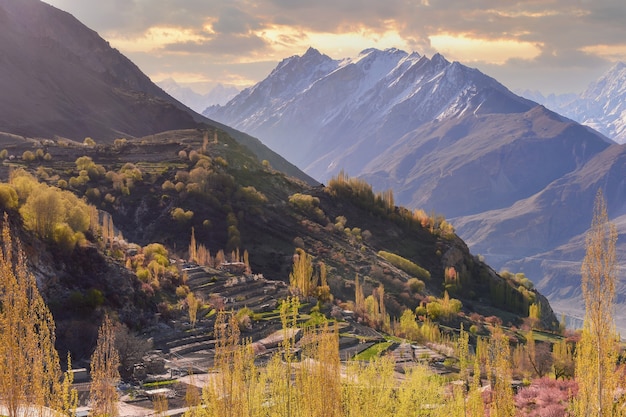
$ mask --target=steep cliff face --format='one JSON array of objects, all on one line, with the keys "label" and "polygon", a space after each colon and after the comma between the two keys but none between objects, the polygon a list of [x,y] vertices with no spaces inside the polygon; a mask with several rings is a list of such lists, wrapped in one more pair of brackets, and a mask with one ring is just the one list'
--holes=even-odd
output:
[{"label": "steep cliff face", "polygon": [[194,116],[150,81],[137,67],[100,37],[68,14],[39,1],[31,0],[15,2],[7,0],[0,2],[1,40],[3,55],[1,66],[4,74],[0,83],[4,93],[1,102],[0,131],[29,136],[48,136],[57,135],[80,141],[88,136],[100,141],[110,141],[119,137],[143,135],[169,129],[198,126]]}]

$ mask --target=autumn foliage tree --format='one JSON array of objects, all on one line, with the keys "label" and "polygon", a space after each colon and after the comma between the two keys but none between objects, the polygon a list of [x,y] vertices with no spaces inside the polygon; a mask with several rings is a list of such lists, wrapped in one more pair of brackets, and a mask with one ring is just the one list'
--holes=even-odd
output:
[{"label": "autumn foliage tree", "polygon": [[29,415],[34,412],[40,415],[43,408],[47,407],[69,414],[76,404],[68,383],[69,373],[62,377],[58,355],[55,349],[55,326],[53,318],[38,290],[34,276],[28,272],[19,243],[13,241],[8,224],[8,216],[5,215],[2,227],[2,247],[0,251],[0,337],[0,395],[7,414],[11,417]]},{"label": "autumn foliage tree", "polygon": [[293,291],[304,297],[308,297],[313,295],[314,291],[317,286],[318,276],[313,273],[312,257],[306,253],[303,249],[297,248],[293,258],[293,267],[289,277],[290,281],[290,285]]},{"label": "autumn foliage tree", "polygon": [[586,254],[582,264],[582,291],[585,303],[585,316],[581,338],[577,346],[576,361],[576,378],[579,384],[579,391],[575,404],[576,414],[582,416],[613,416],[613,398],[616,386],[615,369],[618,351],[617,338],[612,314],[617,276],[616,249],[617,231],[615,225],[608,220],[606,202],[600,189],[596,196],[591,227],[586,236]]},{"label": "autumn foliage tree", "polygon": [[197,313],[199,308],[201,304],[200,300],[196,298],[193,292],[188,292],[186,299],[187,306],[190,323],[194,328],[197,320]]},{"label": "autumn foliage tree", "polygon": [[120,380],[119,368],[120,362],[119,355],[115,345],[115,326],[107,314],[99,330],[96,348],[91,358],[91,375],[92,381],[90,387],[90,399],[93,416],[100,416],[115,417],[119,416],[117,386]]},{"label": "autumn foliage tree", "polygon": [[511,370],[511,355],[508,337],[504,334],[503,329],[496,325],[492,330],[491,336],[488,341],[482,338],[478,340],[477,347],[477,355],[484,364],[485,372],[488,376],[491,382],[491,390],[490,392],[491,400],[488,405],[489,412],[489,416],[494,417],[511,417],[515,415],[515,407],[511,383],[512,379]]},{"label": "autumn foliage tree", "polygon": [[216,338],[215,357],[213,368],[215,374],[203,389],[201,407],[192,406],[184,416],[201,415],[207,417],[221,417],[260,416],[262,411],[263,395],[265,384],[261,374],[254,364],[254,354],[248,342],[241,343],[239,329],[235,315],[222,311],[217,314],[215,325],[215,334]]}]

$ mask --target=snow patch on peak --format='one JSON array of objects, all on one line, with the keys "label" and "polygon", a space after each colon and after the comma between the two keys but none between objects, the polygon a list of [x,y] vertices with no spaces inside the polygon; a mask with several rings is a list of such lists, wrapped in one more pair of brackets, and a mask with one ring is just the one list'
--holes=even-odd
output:
[{"label": "snow patch on peak", "polygon": [[279,63],[270,74],[270,75],[276,72],[285,67],[295,60],[299,59],[299,55],[293,55],[280,61]]},{"label": "snow patch on peak", "polygon": [[380,52],[380,50],[376,48],[367,48],[363,50],[356,56],[359,57],[360,57],[372,54],[378,52]]},{"label": "snow patch on peak", "polygon": [[354,63],[363,61],[364,62],[369,62],[381,60],[391,60],[396,61],[403,58],[408,55],[406,52],[399,50],[395,48],[387,49],[383,51],[375,48],[370,48],[364,50],[355,58],[350,61]]},{"label": "snow patch on peak", "polygon": [[352,59],[352,62],[357,62],[364,59],[382,59],[386,58],[395,59],[399,59],[398,57],[404,58],[409,55],[405,51],[395,48],[389,48],[382,50],[375,48],[368,48],[363,50],[358,54],[356,58]]},{"label": "snow patch on peak", "polygon": [[329,56],[320,53],[319,51],[312,47],[309,47],[303,56],[294,55],[287,58],[283,59],[271,73],[270,76],[275,73],[277,73],[286,68],[291,66],[304,65],[311,65],[327,63],[333,61]]}]

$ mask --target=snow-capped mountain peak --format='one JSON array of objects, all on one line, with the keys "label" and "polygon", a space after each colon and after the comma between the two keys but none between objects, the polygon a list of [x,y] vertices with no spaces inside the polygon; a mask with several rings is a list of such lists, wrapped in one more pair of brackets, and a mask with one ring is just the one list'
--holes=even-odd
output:
[{"label": "snow-capped mountain peak", "polygon": [[442,68],[448,65],[450,63],[440,53],[436,53],[431,59],[432,63],[439,68]]},{"label": "snow-capped mountain peak", "polygon": [[[501,112],[495,101],[504,99],[519,103],[506,107],[530,108],[533,104],[514,95],[494,80],[457,62],[451,63],[440,54],[436,54],[431,58],[393,48],[384,50],[371,48],[361,51],[356,57],[334,60],[310,47],[304,55],[287,58],[280,63],[265,80],[241,93],[225,106],[208,109],[205,115],[254,135],[320,180],[326,180],[340,169],[367,163],[367,159],[384,150],[392,140],[432,120],[441,120],[473,113],[483,108]],[[353,156],[358,147],[359,158]]]},{"label": "snow-capped mountain peak", "polygon": [[581,96],[582,99],[593,100],[599,102],[614,97],[626,94],[626,64],[620,62],[616,64],[606,73],[595,82],[591,83]]}]

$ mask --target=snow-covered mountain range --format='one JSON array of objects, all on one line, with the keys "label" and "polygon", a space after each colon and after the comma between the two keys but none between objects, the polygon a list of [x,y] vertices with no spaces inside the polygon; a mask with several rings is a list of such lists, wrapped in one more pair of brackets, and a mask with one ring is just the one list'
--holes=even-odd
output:
[{"label": "snow-covered mountain range", "polygon": [[302,56],[293,56],[282,61],[265,80],[243,91],[224,106],[214,106],[204,111],[205,115],[253,135],[323,183],[342,170],[350,175],[364,177],[378,189],[394,189],[398,203],[440,212],[450,217],[472,214],[509,205],[540,190],[550,182],[575,168],[609,144],[607,139],[543,108],[534,109],[538,104],[514,94],[491,77],[457,62],[450,62],[438,53],[431,58],[394,49],[383,50],[367,49],[354,58],[335,60],[311,48]]},{"label": "snow-covered mountain range", "polygon": [[[499,83],[476,70],[463,66],[457,62],[451,63],[438,54],[429,59],[416,53],[411,54],[395,49],[381,50],[367,49],[355,58],[335,60],[311,48],[302,56],[294,56],[283,60],[267,78],[256,85],[243,91],[225,106],[213,106],[203,114],[255,135],[316,178],[326,180],[343,168],[353,174],[361,174],[364,165],[389,147],[394,141],[427,122],[461,116],[472,112],[521,110],[533,107],[534,103],[514,95]],[[481,110],[484,105],[493,107]]]},{"label": "snow-covered mountain range", "polygon": [[591,127],[619,143],[626,143],[626,63],[619,62],[597,80],[591,83],[585,91],[579,94],[552,95],[545,97],[539,93],[524,92],[522,95],[536,101],[557,112],[578,122]]}]

